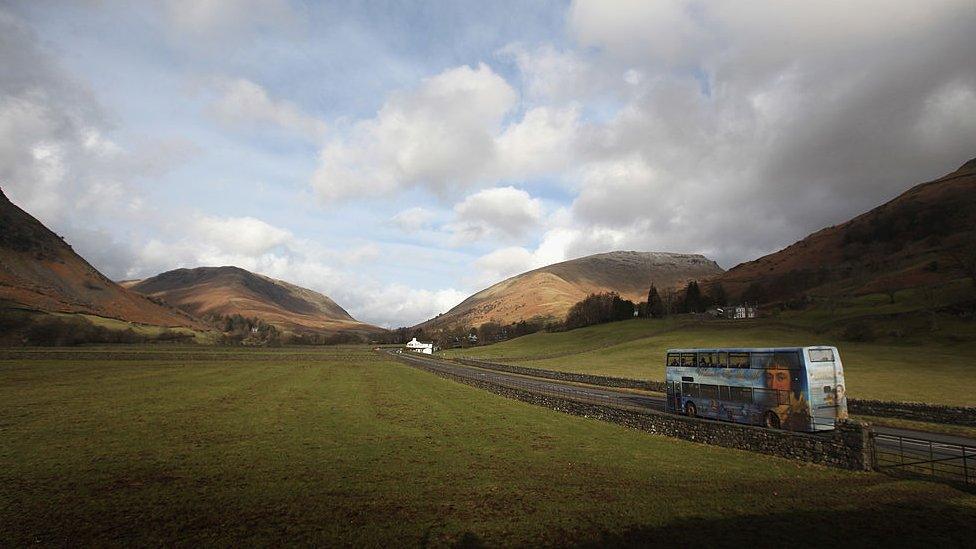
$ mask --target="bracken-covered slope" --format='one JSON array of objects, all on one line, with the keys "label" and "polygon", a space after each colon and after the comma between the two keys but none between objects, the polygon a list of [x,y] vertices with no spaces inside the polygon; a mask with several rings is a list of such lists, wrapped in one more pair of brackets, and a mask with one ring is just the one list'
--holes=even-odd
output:
[{"label": "bracken-covered slope", "polygon": [[509,278],[471,296],[449,311],[420,325],[424,328],[432,329],[460,326],[478,326],[489,321],[504,324],[541,317],[563,319],[571,306],[592,293],[615,291],[623,297],[637,302],[645,300],[649,288],[652,283],[663,289],[681,286],[692,280],[697,280],[721,273],[722,269],[713,261],[701,255],[652,252],[617,251],[579,258],[547,266]]},{"label": "bracken-covered slope", "polygon": [[144,324],[172,327],[206,328],[202,323],[180,310],[160,305],[109,280],[77,254],[58,236],[33,217],[12,203],[0,189],[0,304],[47,312],[82,313]]},{"label": "bracken-covered slope", "polygon": [[382,328],[359,322],[330,298],[317,292],[235,267],[201,267],[193,269],[179,269],[167,272],[145,280],[123,282],[132,290],[164,301],[197,316],[216,314],[227,316],[237,314],[251,318],[256,318],[288,330],[330,333],[340,332],[371,333],[384,332]]},{"label": "bracken-covered slope", "polygon": [[940,284],[963,275],[956,263],[956,258],[972,254],[976,241],[976,159],[972,159],[954,172],[932,181],[917,185],[896,198],[845,223],[823,229],[780,251],[737,266],[712,280],[708,284],[720,283],[730,296],[741,296],[751,285],[766,302],[794,299],[802,295],[829,295],[873,293]]}]

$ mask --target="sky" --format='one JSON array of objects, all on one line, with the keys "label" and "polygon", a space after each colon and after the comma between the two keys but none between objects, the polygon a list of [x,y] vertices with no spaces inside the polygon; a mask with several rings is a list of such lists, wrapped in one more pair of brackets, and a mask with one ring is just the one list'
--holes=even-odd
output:
[{"label": "sky", "polygon": [[702,253],[727,268],[775,251],[823,227],[838,224],[976,156],[976,0],[714,1],[650,0],[355,2],[224,0],[21,2],[0,0],[0,186],[9,198],[57,232],[97,268],[113,279],[143,278],[180,267],[234,265],[326,293],[360,320],[388,327],[414,324],[447,310],[472,293],[514,274],[567,259],[616,250]]}]

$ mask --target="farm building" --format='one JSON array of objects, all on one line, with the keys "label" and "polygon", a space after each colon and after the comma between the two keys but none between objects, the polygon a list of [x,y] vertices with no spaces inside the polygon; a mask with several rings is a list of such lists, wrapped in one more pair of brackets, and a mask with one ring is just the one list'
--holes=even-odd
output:
[{"label": "farm building", "polygon": [[427,354],[432,354],[434,347],[434,343],[424,343],[419,341],[414,337],[411,341],[407,342],[406,345],[407,350],[418,353]]}]

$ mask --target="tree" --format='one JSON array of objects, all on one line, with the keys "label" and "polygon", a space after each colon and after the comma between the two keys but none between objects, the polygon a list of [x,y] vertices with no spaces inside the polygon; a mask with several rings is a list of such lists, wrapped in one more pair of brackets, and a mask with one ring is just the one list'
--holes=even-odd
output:
[{"label": "tree", "polygon": [[646,316],[650,318],[662,318],[665,314],[664,304],[654,284],[652,284],[649,290],[646,308]]},{"label": "tree", "polygon": [[708,300],[713,306],[720,307],[725,307],[728,303],[728,297],[723,286],[719,283],[716,283],[709,289]]},{"label": "tree", "polygon": [[679,308],[679,301],[677,292],[673,288],[669,288],[664,291],[664,295],[662,297],[662,303],[665,316],[677,313]]},{"label": "tree", "polygon": [[599,294],[592,294],[572,306],[567,314],[565,328],[570,329],[602,323],[623,320],[633,317],[635,306],[633,302],[622,298],[614,292]]},{"label": "tree", "polygon": [[765,302],[765,292],[761,285],[757,282],[753,282],[742,294],[741,299],[744,303],[754,303],[759,304]]},{"label": "tree", "polygon": [[704,312],[704,303],[700,289],[696,281],[690,281],[685,289],[684,308],[687,312],[696,313]]}]

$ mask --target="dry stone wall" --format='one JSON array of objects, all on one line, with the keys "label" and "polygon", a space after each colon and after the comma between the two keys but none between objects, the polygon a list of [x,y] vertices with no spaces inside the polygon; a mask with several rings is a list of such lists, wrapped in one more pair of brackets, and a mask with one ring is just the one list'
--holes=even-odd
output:
[{"label": "dry stone wall", "polygon": [[473,379],[426,366],[420,361],[399,359],[409,365],[423,369],[440,376],[511,398],[570,414],[607,421],[651,433],[702,443],[757,452],[791,459],[847,469],[864,471],[871,469],[872,441],[869,427],[863,423],[852,421],[841,422],[834,431],[815,434],[766,429],[752,426],[699,419],[649,410],[645,411],[626,410],[610,406],[587,403],[513,388],[482,379]]}]

